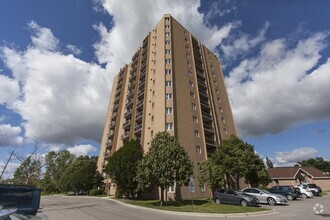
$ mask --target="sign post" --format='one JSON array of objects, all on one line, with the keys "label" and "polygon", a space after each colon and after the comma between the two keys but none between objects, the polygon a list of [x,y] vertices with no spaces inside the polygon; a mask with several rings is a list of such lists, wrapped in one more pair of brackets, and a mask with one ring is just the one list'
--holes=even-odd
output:
[{"label": "sign post", "polygon": [[190,176],[189,186],[189,190],[191,194],[191,198],[192,210],[193,208],[193,194],[195,191],[195,186],[194,181],[192,176]]}]

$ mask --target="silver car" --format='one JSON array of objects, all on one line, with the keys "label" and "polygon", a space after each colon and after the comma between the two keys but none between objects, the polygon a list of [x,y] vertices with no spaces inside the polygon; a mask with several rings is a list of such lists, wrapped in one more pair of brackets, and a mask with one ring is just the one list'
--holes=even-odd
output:
[{"label": "silver car", "polygon": [[265,203],[271,205],[281,204],[285,204],[288,202],[286,198],[283,196],[278,194],[274,194],[267,191],[268,190],[263,190],[256,188],[246,188],[242,190],[245,193],[257,197],[260,202],[261,203]]}]

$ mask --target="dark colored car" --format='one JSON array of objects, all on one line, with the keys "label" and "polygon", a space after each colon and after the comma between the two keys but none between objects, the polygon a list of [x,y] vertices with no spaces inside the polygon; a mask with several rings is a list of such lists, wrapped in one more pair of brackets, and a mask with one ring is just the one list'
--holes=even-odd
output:
[{"label": "dark colored car", "polygon": [[221,204],[223,203],[228,204],[232,204],[246,206],[258,206],[259,204],[259,200],[254,196],[246,194],[241,191],[230,189],[218,189],[214,192],[213,196],[214,200],[217,204]]},{"label": "dark colored car", "polygon": [[286,185],[282,186],[276,186],[272,187],[269,191],[272,193],[279,194],[284,196],[289,200],[296,200],[298,197],[299,192],[297,190],[294,186],[290,185]]},{"label": "dark colored car", "polygon": [[40,200],[41,192],[39,188],[31,186],[8,185],[4,185],[0,184],[0,205],[1,205],[8,208],[15,208],[17,209],[17,213],[22,213],[28,215],[36,215],[40,205]]}]

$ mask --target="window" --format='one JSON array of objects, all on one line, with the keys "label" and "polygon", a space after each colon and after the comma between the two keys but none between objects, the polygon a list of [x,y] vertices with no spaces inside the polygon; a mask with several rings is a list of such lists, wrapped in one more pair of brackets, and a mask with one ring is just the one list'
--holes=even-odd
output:
[{"label": "window", "polygon": [[191,76],[192,76],[192,72],[190,71],[188,71],[188,75]]},{"label": "window", "polygon": [[195,96],[194,92],[190,91],[190,97],[195,98]]},{"label": "window", "polygon": [[196,152],[197,154],[201,154],[201,147],[198,145],[196,145]]},{"label": "window", "polygon": [[190,79],[189,81],[189,86],[192,87],[193,87],[193,83]]},{"label": "window", "polygon": [[165,99],[168,100],[172,99],[172,94],[171,93],[167,93],[166,95],[165,93]]},{"label": "window", "polygon": [[172,86],[172,81],[165,81],[165,86]]},{"label": "window", "polygon": [[223,117],[221,117],[222,122],[225,123],[226,123],[225,120],[225,118]]},{"label": "window", "polygon": [[203,186],[200,186],[200,190],[201,192],[205,192],[206,190],[205,185],[201,185]]},{"label": "window", "polygon": [[194,133],[195,137],[200,137],[199,132],[200,131],[194,130]]},{"label": "window", "polygon": [[165,36],[170,36],[170,32],[165,32]]},{"label": "window", "polygon": [[169,21],[169,17],[165,17],[165,21]]},{"label": "window", "polygon": [[195,110],[196,110],[196,104],[192,103],[192,109]]},{"label": "window", "polygon": [[166,45],[170,45],[170,41],[168,40],[166,40],[165,43]]},{"label": "window", "polygon": [[165,52],[165,54],[170,54],[172,52],[170,50],[166,49]]},{"label": "window", "polygon": [[171,74],[171,70],[170,69],[166,69],[165,72],[165,74]]},{"label": "window", "polygon": [[228,133],[227,129],[225,128],[223,129],[225,134],[227,135]]},{"label": "window", "polygon": [[170,26],[169,25],[165,25],[165,28],[170,28]]},{"label": "window", "polygon": [[166,123],[165,125],[167,132],[169,130],[173,130],[173,123]]},{"label": "window", "polygon": [[172,114],[173,110],[173,108],[171,107],[167,107],[165,108],[165,112],[168,116],[168,114]]},{"label": "window", "polygon": [[171,59],[165,59],[165,63],[168,64],[172,63],[171,62]]},{"label": "window", "polygon": [[193,121],[194,123],[198,123],[198,118],[195,116],[193,116]]}]

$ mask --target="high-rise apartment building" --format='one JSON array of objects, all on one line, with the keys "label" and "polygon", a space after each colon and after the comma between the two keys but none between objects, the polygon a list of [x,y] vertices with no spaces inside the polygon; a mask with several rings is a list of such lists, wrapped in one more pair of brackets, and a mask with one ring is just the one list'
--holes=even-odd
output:
[{"label": "high-rise apartment building", "polygon": [[[205,187],[199,187],[198,180],[198,163],[205,160],[216,151],[220,143],[231,135],[236,135],[236,129],[225,85],[220,63],[216,56],[170,15],[165,15],[158,24],[144,39],[141,47],[137,49],[130,63],[122,68],[114,79],[100,150],[98,165],[98,170],[102,173],[108,158],[123,145],[123,140],[134,139],[139,140],[144,151],[148,151],[152,138],[159,132],[166,131],[175,137],[188,153],[190,159],[194,162],[195,192],[194,197],[205,197],[209,195]],[[116,186],[109,180],[105,180],[107,193],[113,194]],[[190,197],[188,187],[181,187],[182,197]],[[168,196],[174,192],[173,188],[169,188]]]}]

